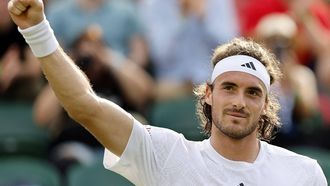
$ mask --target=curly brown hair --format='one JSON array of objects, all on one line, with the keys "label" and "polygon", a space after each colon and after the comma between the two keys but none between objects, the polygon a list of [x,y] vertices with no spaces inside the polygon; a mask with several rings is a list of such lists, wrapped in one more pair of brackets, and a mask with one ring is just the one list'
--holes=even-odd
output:
[{"label": "curly brown hair", "polygon": [[[282,74],[279,67],[279,62],[274,55],[268,50],[260,44],[257,43],[251,39],[239,38],[235,38],[230,42],[219,46],[215,49],[211,60],[213,67],[217,64],[220,60],[230,56],[237,55],[247,55],[259,60],[266,68],[270,76],[270,81],[271,85],[277,81],[281,78]],[[271,91],[267,96],[266,100],[267,104],[266,113],[260,116],[258,128],[258,139],[269,141],[273,139],[275,134],[281,126],[280,120],[278,114],[280,108],[279,103],[274,94]],[[203,131],[207,136],[211,135],[212,121],[211,106],[205,102],[205,98],[206,88],[208,85],[213,91],[213,87],[211,83],[206,83],[196,87],[194,92],[197,97],[197,105],[196,103],[197,115],[201,122],[201,126]]]}]

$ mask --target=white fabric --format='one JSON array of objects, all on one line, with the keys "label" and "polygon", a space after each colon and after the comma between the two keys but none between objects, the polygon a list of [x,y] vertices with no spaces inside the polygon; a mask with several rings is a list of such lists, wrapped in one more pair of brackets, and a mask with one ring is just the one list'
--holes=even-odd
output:
[{"label": "white fabric", "polygon": [[216,78],[220,75],[226,72],[235,71],[244,72],[252,75],[258,78],[262,81],[266,88],[269,93],[270,87],[270,77],[264,65],[258,60],[252,57],[245,55],[233,55],[235,56],[230,56],[223,59],[218,62],[214,67],[211,79],[211,83],[213,83]]},{"label": "white fabric", "polygon": [[19,31],[23,36],[26,41],[29,45],[33,53],[36,57],[44,57],[52,53],[57,49],[59,44],[55,37],[52,29],[49,24],[49,23],[45,18],[44,20],[36,25],[33,26],[25,29],[22,29],[18,28]]},{"label": "white fabric", "polygon": [[251,163],[228,160],[216,152],[210,144],[210,140],[205,140],[201,142],[194,142],[186,140],[182,135],[170,130],[162,128],[141,125],[139,122],[135,121],[132,133],[127,146],[121,158],[117,157],[109,151],[105,149],[104,166],[108,169],[112,170],[124,176],[136,185],[151,186],[165,186],[169,185],[173,186],[194,185],[199,186],[204,185],[211,186],[215,185],[236,186],[244,184],[244,186],[292,186],[296,185],[303,186],[326,186],[327,184],[325,177],[320,167],[315,160],[302,156],[281,148],[261,142],[261,149],[255,162]]}]

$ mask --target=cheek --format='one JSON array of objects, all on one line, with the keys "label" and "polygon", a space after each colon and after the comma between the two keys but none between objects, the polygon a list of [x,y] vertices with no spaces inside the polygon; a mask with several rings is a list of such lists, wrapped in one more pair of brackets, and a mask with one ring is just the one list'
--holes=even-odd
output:
[{"label": "cheek", "polygon": [[252,100],[249,105],[250,105],[249,109],[251,113],[252,113],[258,116],[262,114],[264,114],[264,112],[265,108],[264,110],[265,105],[259,101]]},{"label": "cheek", "polygon": [[215,94],[211,97],[212,103],[215,107],[216,106],[223,104],[222,102],[224,101],[224,98],[221,94],[217,93],[219,94]]},{"label": "cheek", "polygon": [[211,105],[212,109],[212,111],[218,115],[227,107],[230,108],[231,103],[229,99],[224,98],[217,96],[219,97],[214,98],[212,101],[213,104]]}]

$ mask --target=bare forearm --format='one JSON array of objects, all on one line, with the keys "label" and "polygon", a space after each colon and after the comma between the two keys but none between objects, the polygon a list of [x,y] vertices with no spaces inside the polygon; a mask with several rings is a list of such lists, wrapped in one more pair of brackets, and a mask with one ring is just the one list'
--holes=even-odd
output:
[{"label": "bare forearm", "polygon": [[34,103],[33,112],[34,119],[38,125],[43,126],[47,126],[51,124],[57,117],[59,117],[61,110],[60,104],[59,103],[51,88],[47,85],[46,85],[37,97]]},{"label": "bare forearm", "polygon": [[12,19],[19,28],[19,30],[29,45],[34,55],[38,58],[41,63],[41,67],[53,90],[62,105],[68,112],[70,116],[85,127],[107,148],[116,154],[121,155],[125,148],[132,130],[133,124],[132,119],[128,113],[110,101],[97,97],[94,93],[86,76],[62,50],[58,45],[58,43],[48,23],[44,18],[43,5],[42,1],[36,0],[10,0],[8,3],[8,9]]},{"label": "bare forearm", "polygon": [[26,48],[24,52],[25,58],[26,58],[24,62],[23,63],[22,68],[19,75],[21,77],[30,77],[39,78],[41,73],[40,66],[40,65],[35,57],[32,53],[30,49]]},{"label": "bare forearm", "polygon": [[41,62],[41,66],[44,73],[50,85],[54,91],[57,97],[65,109],[70,112],[85,112],[90,109],[85,109],[88,104],[91,104],[91,100],[93,99],[94,95],[88,80],[82,72],[67,55],[63,52],[61,48],[59,48],[53,53],[45,57],[39,59]]},{"label": "bare forearm", "polygon": [[[297,104],[301,114],[303,118],[304,117],[308,117],[317,111],[319,106],[318,103],[316,80],[313,72],[309,69],[305,67],[301,67],[296,69],[295,72],[300,78],[296,78],[295,83],[296,92],[297,96]],[[306,85],[309,85],[308,89],[306,89]]]},{"label": "bare forearm", "polygon": [[85,75],[63,51],[59,48],[52,54],[46,57],[40,58],[42,69],[49,83],[60,102],[72,118],[77,121],[85,127],[107,148],[111,150],[116,154],[120,155],[123,151],[127,143],[132,127],[132,119],[125,111],[113,103],[100,98],[95,95]]}]

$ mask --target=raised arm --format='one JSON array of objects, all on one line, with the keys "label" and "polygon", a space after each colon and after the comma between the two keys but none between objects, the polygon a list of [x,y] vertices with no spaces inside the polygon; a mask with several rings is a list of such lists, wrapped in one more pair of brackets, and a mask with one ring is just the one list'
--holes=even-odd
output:
[{"label": "raised arm", "polygon": [[[72,118],[82,125],[88,130],[108,149],[117,155],[121,155],[127,144],[133,125],[133,120],[130,115],[118,106],[111,102],[97,96],[93,91],[86,76],[64,52],[57,43],[50,28],[46,26],[44,12],[43,4],[41,0],[11,0],[8,4],[8,9],[13,20],[17,25],[29,44],[32,50],[41,63],[41,67],[49,83],[56,95],[62,105]],[[36,30],[36,25],[39,26]]]}]

